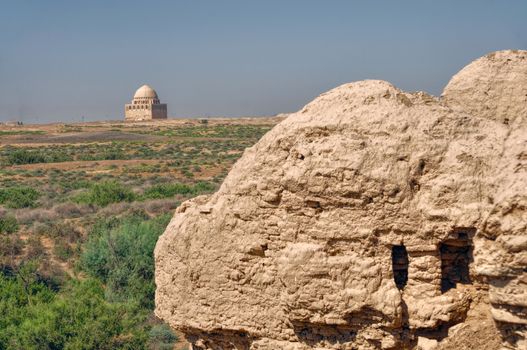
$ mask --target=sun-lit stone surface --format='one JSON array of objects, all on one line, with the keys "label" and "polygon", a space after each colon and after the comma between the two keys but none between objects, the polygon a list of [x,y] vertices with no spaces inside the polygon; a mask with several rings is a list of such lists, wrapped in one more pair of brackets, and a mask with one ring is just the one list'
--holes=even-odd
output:
[{"label": "sun-lit stone surface", "polygon": [[[527,220],[527,129],[522,108],[503,108],[499,105],[521,99],[492,94],[498,115],[480,112],[463,101],[477,94],[465,86],[457,93],[451,81],[442,100],[423,93],[406,93],[383,81],[372,80],[346,84],[322,95],[270,131],[237,162],[217,193],[187,201],[180,206],[156,247],[156,314],[184,333],[196,349],[411,349],[434,346],[438,349],[460,349],[483,340],[487,350],[504,347],[521,349],[525,344],[527,288],[527,245],[525,241]],[[508,55],[513,65],[525,65],[524,52],[499,52],[497,64],[502,64]],[[505,84],[526,84],[525,76],[517,74]]]}]

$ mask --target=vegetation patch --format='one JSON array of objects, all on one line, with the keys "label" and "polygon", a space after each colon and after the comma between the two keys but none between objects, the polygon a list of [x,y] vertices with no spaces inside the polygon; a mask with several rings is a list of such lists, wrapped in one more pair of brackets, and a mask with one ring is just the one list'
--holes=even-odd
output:
[{"label": "vegetation patch", "polygon": [[112,219],[98,223],[90,234],[90,238],[81,257],[81,267],[93,276],[99,278],[107,287],[107,294],[110,300],[115,301],[133,300],[143,307],[153,309],[155,288],[154,279],[154,262],[153,251],[158,238],[162,234],[172,215],[167,214],[145,221],[143,217],[137,215],[118,221]]},{"label": "vegetation patch", "polygon": [[32,207],[36,206],[36,202],[40,196],[39,192],[33,188],[25,186],[18,186],[4,189],[0,189],[0,204],[2,204],[9,208],[21,208]]},{"label": "vegetation patch", "polygon": [[37,279],[34,271],[23,271],[15,278],[9,278],[0,274],[0,307],[2,314],[0,321],[0,349],[7,349],[109,349],[141,349],[146,347],[148,336],[143,326],[144,316],[137,315],[129,305],[109,302],[105,300],[103,285],[94,279],[79,281],[70,281],[65,287],[62,293],[58,294]]},{"label": "vegetation patch", "polygon": [[136,132],[137,133],[148,133],[161,136],[184,137],[197,137],[220,138],[234,138],[243,139],[254,138],[258,139],[264,134],[272,128],[272,125],[234,125],[230,124],[218,125],[208,125],[208,123],[203,123],[200,125],[190,125],[180,126],[176,128],[172,128],[160,130]]},{"label": "vegetation patch", "polygon": [[7,153],[5,163],[8,165],[21,165],[26,164],[47,163],[71,161],[74,159],[67,154],[63,153],[56,152],[48,153],[38,150],[29,150],[20,148],[22,149],[15,149]]},{"label": "vegetation patch", "polygon": [[144,191],[143,198],[146,199],[159,199],[163,198],[172,197],[176,195],[195,196],[206,193],[212,193],[217,187],[213,183],[201,181],[194,184],[177,183],[173,183],[159,184],[148,188]]},{"label": "vegetation patch", "polygon": [[6,215],[7,216],[0,216],[0,234],[9,234],[13,233],[17,231],[19,227],[18,223],[15,217]]},{"label": "vegetation patch", "polygon": [[41,130],[0,130],[0,138],[1,136],[16,135],[35,135],[44,134],[45,132]]},{"label": "vegetation patch", "polygon": [[[51,133],[51,143],[46,143],[47,137],[32,137],[33,131],[17,130],[22,146],[0,145],[0,311],[0,349],[122,349],[183,350],[173,345],[177,338],[169,327],[153,316],[154,296],[154,245],[181,201],[216,190],[232,165],[270,126],[212,122],[205,124],[192,121],[186,124],[140,126],[132,124],[65,125],[53,130],[49,125],[37,133]],[[119,128],[126,132],[163,135],[162,142],[159,137],[115,141],[102,132]],[[77,134],[63,139],[55,134],[60,132]],[[13,134],[4,132],[0,136]]]},{"label": "vegetation patch", "polygon": [[116,181],[111,180],[109,181],[105,181],[91,185],[86,192],[81,193],[74,198],[74,201],[81,204],[97,205],[103,207],[111,203],[124,202],[132,202],[135,198],[135,194],[127,187]]}]

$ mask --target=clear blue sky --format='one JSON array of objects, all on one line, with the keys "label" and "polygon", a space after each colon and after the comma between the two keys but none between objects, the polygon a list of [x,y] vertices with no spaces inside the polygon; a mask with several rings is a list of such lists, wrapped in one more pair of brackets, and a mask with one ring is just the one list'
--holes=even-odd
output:
[{"label": "clear blue sky", "polygon": [[450,76],[472,60],[488,52],[508,48],[527,49],[527,0],[444,0],[386,1],[320,0],[190,0],[184,1],[84,0],[0,0],[0,120],[20,119],[26,122],[79,121],[82,115],[87,120],[122,119],[123,107],[141,84],[148,83],[156,89],[162,101],[168,103],[170,117],[266,115],[295,111],[321,93],[343,83],[370,78],[387,80],[406,90],[422,90],[439,95]]}]

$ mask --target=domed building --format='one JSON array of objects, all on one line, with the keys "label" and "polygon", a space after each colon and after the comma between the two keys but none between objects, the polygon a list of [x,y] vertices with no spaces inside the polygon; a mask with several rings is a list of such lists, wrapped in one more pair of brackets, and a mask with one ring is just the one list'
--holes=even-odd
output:
[{"label": "domed building", "polygon": [[125,121],[141,121],[157,119],[167,119],[167,104],[161,104],[156,91],[148,85],[142,85],[135,93],[131,103],[125,105]]}]

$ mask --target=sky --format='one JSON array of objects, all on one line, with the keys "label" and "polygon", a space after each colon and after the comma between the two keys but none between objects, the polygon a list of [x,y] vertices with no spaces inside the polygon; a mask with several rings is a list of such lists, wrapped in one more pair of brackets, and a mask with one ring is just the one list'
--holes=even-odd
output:
[{"label": "sky", "polygon": [[420,90],[439,95],[451,76],[471,61],[489,52],[504,49],[527,49],[527,1],[523,0],[414,0],[373,0],[365,1],[343,0],[176,0],[169,1],[101,0],[0,0],[0,121],[18,120],[29,123],[67,122],[124,119],[124,104],[131,100],[136,89],[146,83],[156,89],[162,103],[168,103],[168,117],[248,116],[270,115],[296,111],[320,94],[343,83],[366,79],[383,79],[407,91]]}]

